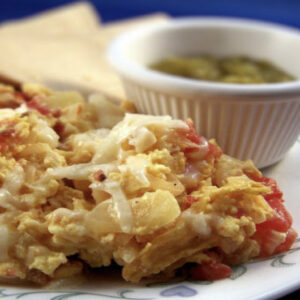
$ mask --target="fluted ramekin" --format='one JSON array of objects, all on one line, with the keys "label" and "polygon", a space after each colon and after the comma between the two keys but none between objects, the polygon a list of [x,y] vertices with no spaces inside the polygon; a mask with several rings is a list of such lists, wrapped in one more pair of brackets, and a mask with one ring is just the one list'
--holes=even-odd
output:
[{"label": "fluted ramekin", "polygon": [[190,18],[173,20],[165,23],[135,30],[124,34],[113,42],[108,51],[109,61],[121,77],[128,99],[133,101],[140,113],[159,115],[170,115],[176,118],[185,119],[190,118],[194,120],[196,129],[200,134],[208,138],[215,138],[225,153],[243,160],[252,159],[259,168],[268,166],[280,160],[295,142],[300,133],[300,80],[283,83],[261,84],[234,84],[209,82],[178,77],[151,70],[146,66],[152,63],[171,55],[191,56],[206,53],[219,56],[232,55],[243,55],[261,59],[267,59],[296,77],[300,79],[300,34],[298,30],[268,23],[236,19],[220,18]]}]

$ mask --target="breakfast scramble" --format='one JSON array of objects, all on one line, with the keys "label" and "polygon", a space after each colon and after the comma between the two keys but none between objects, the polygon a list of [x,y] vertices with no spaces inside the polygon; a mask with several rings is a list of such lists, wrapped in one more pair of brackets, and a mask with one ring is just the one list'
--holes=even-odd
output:
[{"label": "breakfast scramble", "polygon": [[92,95],[86,100],[78,92],[56,92],[28,83],[19,92],[4,84],[0,88],[0,278],[19,279],[44,285],[55,279],[71,277],[82,272],[84,268],[97,268],[110,265],[114,262],[122,267],[122,276],[127,281],[138,282],[142,279],[160,276],[169,279],[181,273],[196,280],[215,280],[231,276],[231,266],[259,257],[266,257],[288,250],[298,235],[291,227],[292,219],[283,204],[282,194],[274,180],[264,177],[251,161],[241,161],[225,155],[214,140],[208,140],[196,133],[192,120],[175,120],[168,116],[155,116],[135,114],[134,109],[127,101],[121,106],[114,105],[98,95]]}]

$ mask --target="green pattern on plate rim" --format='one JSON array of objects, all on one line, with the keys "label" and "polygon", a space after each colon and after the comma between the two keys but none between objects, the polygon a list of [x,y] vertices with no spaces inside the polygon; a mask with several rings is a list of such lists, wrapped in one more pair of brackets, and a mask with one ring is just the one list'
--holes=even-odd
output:
[{"label": "green pattern on plate rim", "polygon": [[[155,298],[142,297],[144,298],[138,297],[139,298],[129,296],[136,290],[129,290],[127,289],[118,291],[114,294],[108,294],[95,292],[75,291],[70,290],[66,291],[33,290],[29,291],[10,292],[5,289],[0,289],[0,299],[6,298],[7,300],[16,299],[32,299],[33,296],[38,295],[43,296],[43,300],[63,300],[79,298],[82,295],[81,299],[88,299],[89,297],[93,297],[93,299],[116,299],[139,300],[151,300]],[[191,297],[197,295],[198,291],[188,286],[190,284],[203,285],[209,285],[215,283],[212,281],[198,281],[187,280],[183,281],[178,281],[170,283],[158,283],[146,285],[146,288],[160,288],[160,296],[165,297],[171,297],[175,296],[186,297]],[[293,267],[297,262],[288,262],[284,259],[289,255],[300,250],[300,246],[296,246],[300,243],[300,238],[298,238],[295,243],[296,247],[286,252],[270,258],[255,260],[243,265],[239,265],[232,268],[233,271],[230,280],[236,280],[248,272],[247,265],[258,263],[265,261],[270,261],[270,266],[274,268]]]}]

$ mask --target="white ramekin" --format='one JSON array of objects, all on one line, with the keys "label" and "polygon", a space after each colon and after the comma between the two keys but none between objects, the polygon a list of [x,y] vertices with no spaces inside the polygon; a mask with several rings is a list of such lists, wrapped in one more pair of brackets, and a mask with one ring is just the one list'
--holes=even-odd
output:
[{"label": "white ramekin", "polygon": [[133,101],[140,113],[159,115],[170,115],[175,118],[186,119],[190,117],[194,120],[197,132],[208,138],[215,138],[225,153],[243,160],[250,159],[260,168],[270,165],[280,160],[296,140],[300,133],[300,81],[271,84],[256,84],[250,85],[219,83],[209,82],[183,78],[165,74],[146,68],[149,64],[171,55],[191,56],[206,53],[220,56],[231,55],[242,55],[269,60],[300,79],[300,34],[298,30],[282,26],[261,22],[223,18],[189,18],[173,20],[154,26],[150,26],[123,34],[113,42],[108,51],[108,59],[120,76],[122,80],[128,99]]}]

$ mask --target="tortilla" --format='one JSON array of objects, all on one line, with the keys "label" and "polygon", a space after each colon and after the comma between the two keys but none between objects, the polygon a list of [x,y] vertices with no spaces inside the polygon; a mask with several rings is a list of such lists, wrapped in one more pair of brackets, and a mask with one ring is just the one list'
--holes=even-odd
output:
[{"label": "tortilla", "polygon": [[34,18],[4,25],[0,30],[0,77],[8,78],[16,82],[29,82],[41,84],[53,89],[76,89],[85,94],[93,92],[100,92],[111,99],[125,99],[125,94],[117,74],[112,70],[107,61],[105,53],[108,45],[116,36],[125,31],[139,26],[166,21],[167,16],[163,14],[157,14],[111,23],[101,26],[96,16],[96,12],[88,2],[69,6],[33,17]]}]

